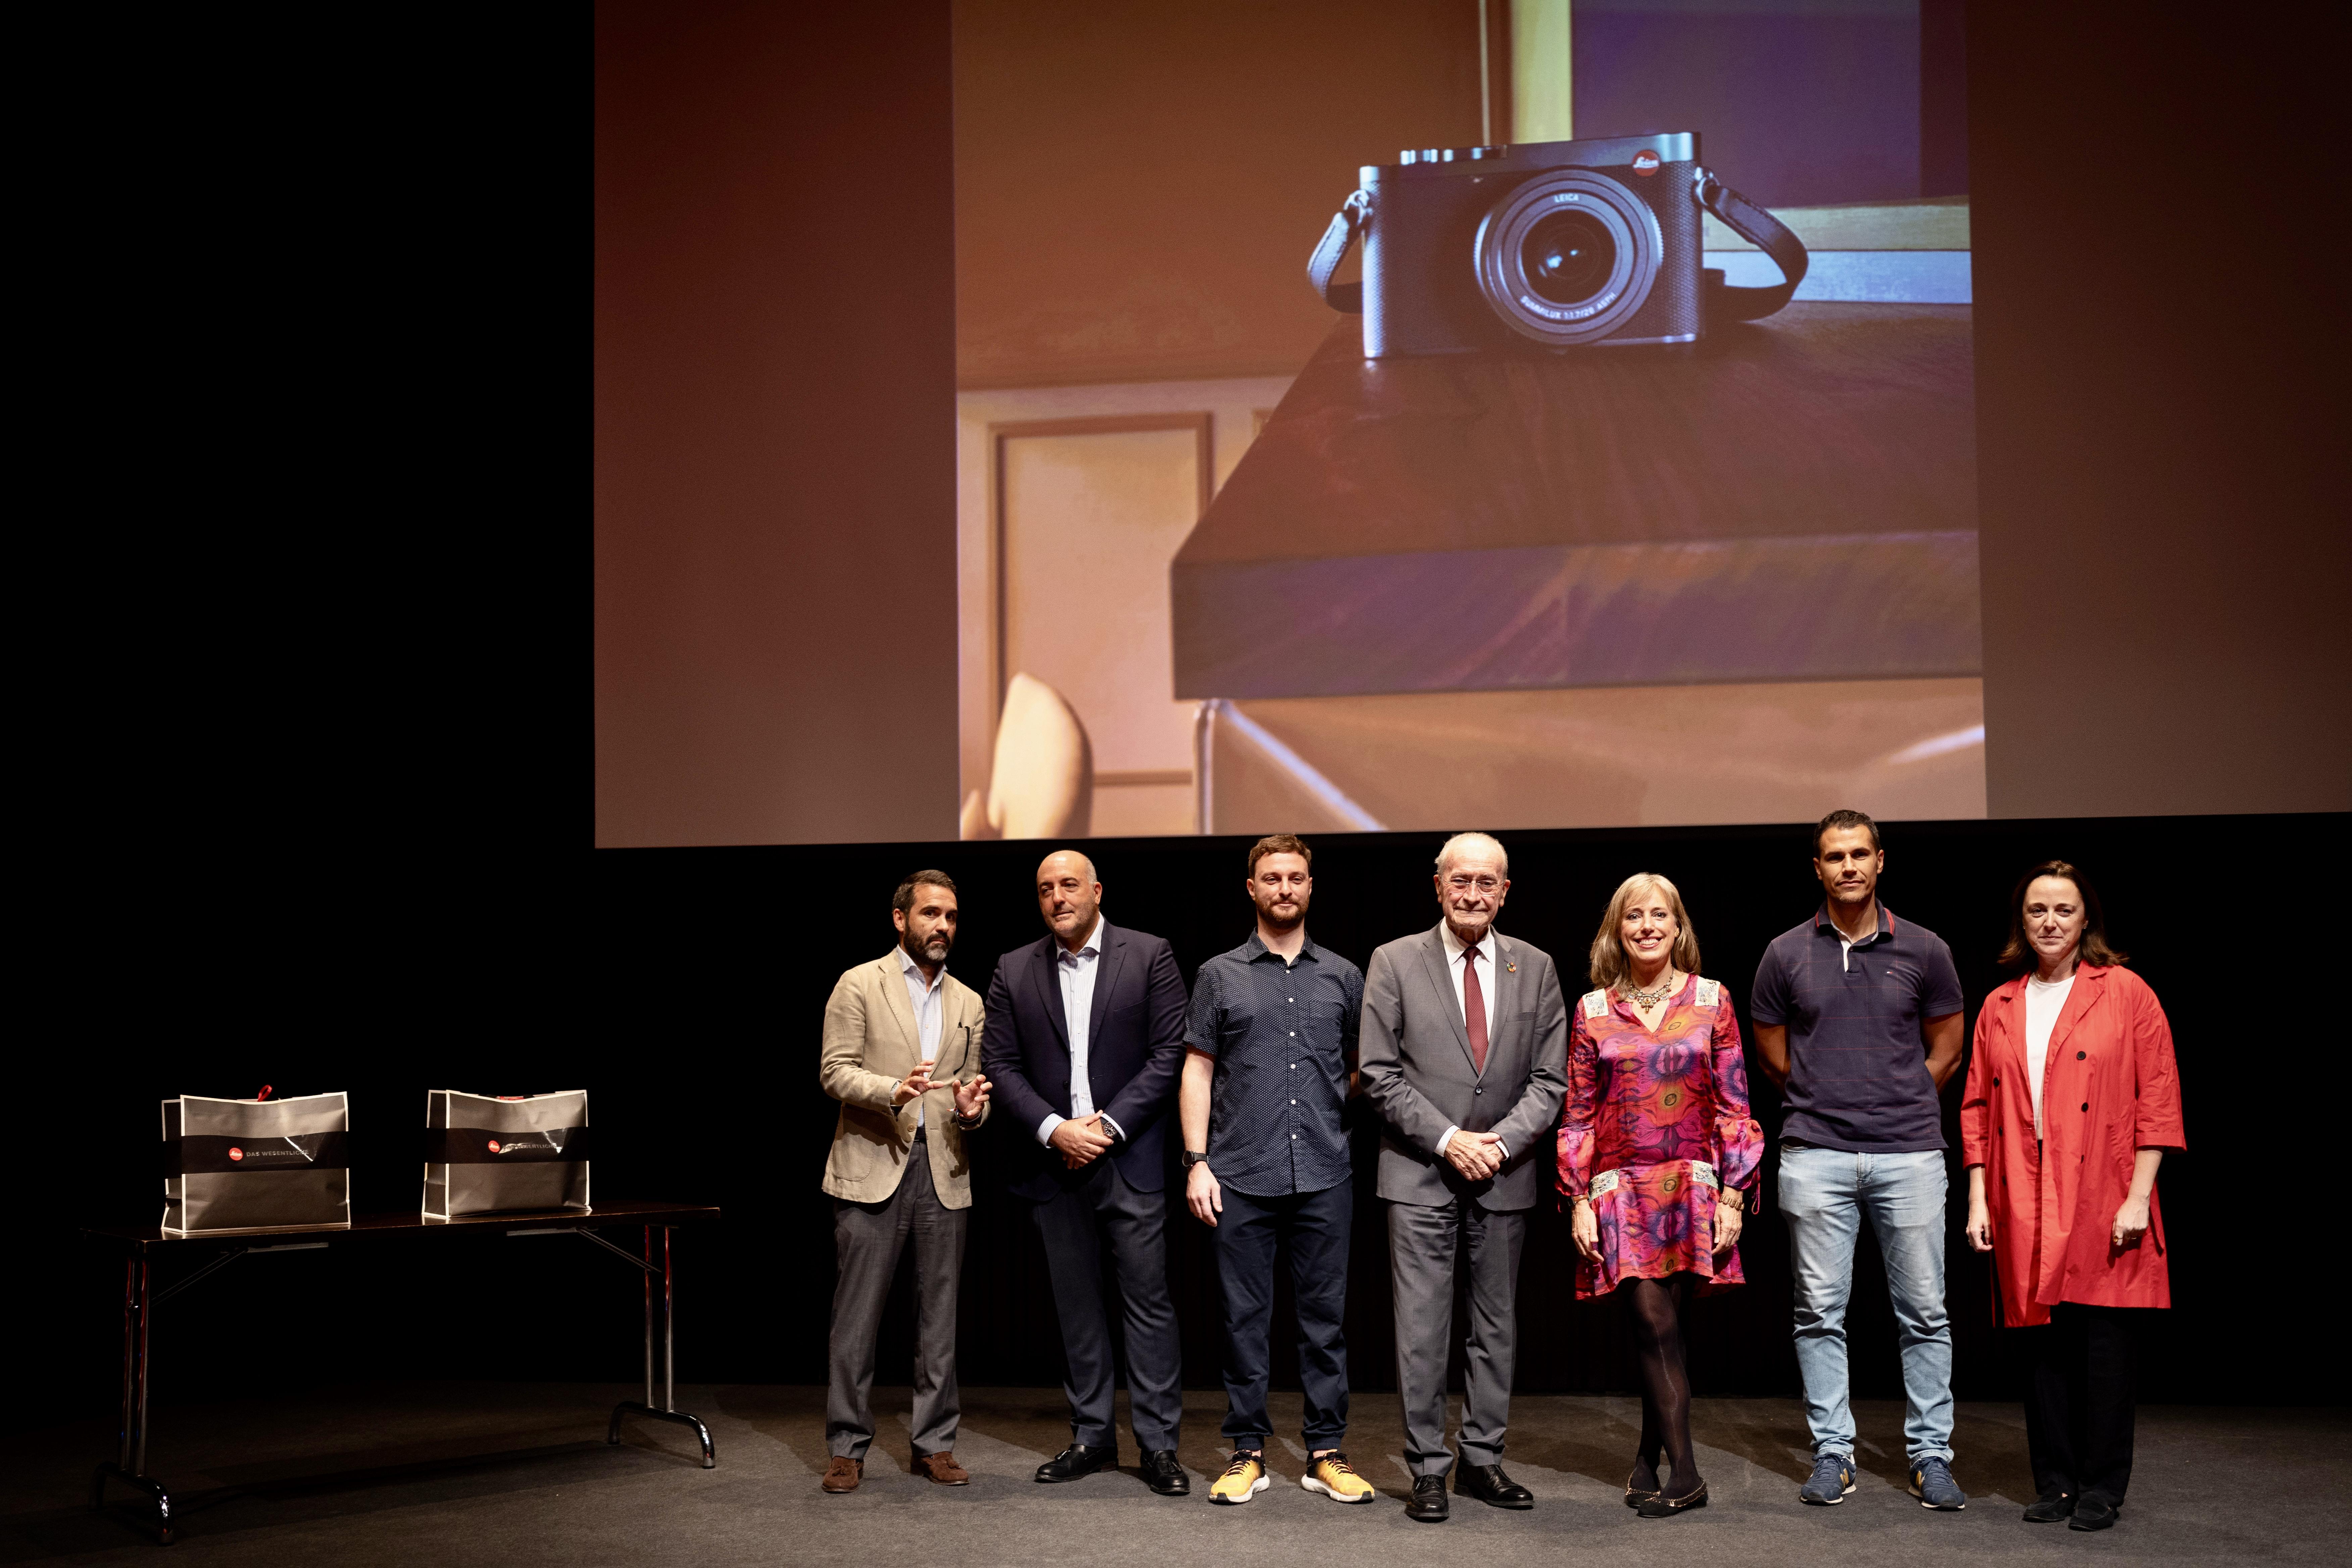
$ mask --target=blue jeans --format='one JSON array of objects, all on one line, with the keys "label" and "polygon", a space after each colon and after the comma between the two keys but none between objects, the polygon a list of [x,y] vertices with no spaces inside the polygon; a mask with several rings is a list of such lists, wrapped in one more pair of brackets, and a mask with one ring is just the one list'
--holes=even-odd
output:
[{"label": "blue jeans", "polygon": [[1795,1303],[1795,1344],[1816,1456],[1853,1454],[1856,1434],[1850,1405],[1845,1317],[1852,1291],[1854,1250],[1863,1217],[1867,1216],[1885,1261],[1897,1327],[1906,1404],[1905,1440],[1908,1458],[1949,1458],[1954,1407],[1950,1388],[1952,1352],[1945,1297],[1944,1240],[1948,1177],[1944,1152],[1858,1153],[1811,1146],[1783,1145],[1779,1183],[1780,1204],[1790,1229]]}]

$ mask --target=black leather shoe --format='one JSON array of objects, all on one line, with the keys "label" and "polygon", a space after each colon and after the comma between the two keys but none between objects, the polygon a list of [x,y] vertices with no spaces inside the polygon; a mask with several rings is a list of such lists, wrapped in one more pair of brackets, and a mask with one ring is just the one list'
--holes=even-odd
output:
[{"label": "black leather shoe", "polygon": [[1176,1452],[1172,1449],[1146,1451],[1141,1457],[1140,1472],[1153,1492],[1165,1496],[1187,1496],[1191,1490],[1189,1476],[1179,1461]]},{"label": "black leather shoe", "polygon": [[1040,1484],[1070,1481],[1102,1470],[1117,1470],[1118,1465],[1116,1443],[1093,1447],[1074,1443],[1037,1468],[1034,1479]]},{"label": "black leather shoe", "polygon": [[2076,1500],[2072,1494],[2062,1491],[2053,1491],[2044,1494],[2023,1510],[2022,1517],[2025,1521],[2033,1523],[2054,1522],[2069,1518],[2075,1511]]},{"label": "black leather shoe", "polygon": [[1686,1510],[1707,1506],[1708,1495],[1706,1484],[1703,1479],[1696,1488],[1679,1498],[1667,1496],[1663,1492],[1645,1500],[1636,1510],[1637,1517],[1646,1519],[1672,1517]]},{"label": "black leather shoe", "polygon": [[2094,1493],[2085,1493],[2077,1500],[2069,1521],[2070,1529],[2080,1531],[2097,1531],[2111,1527],[2117,1519],[2117,1505]]},{"label": "black leather shoe", "polygon": [[1414,1478],[1412,1500],[1405,1510],[1408,1519],[1423,1522],[1443,1522],[1448,1519],[1450,1510],[1443,1475],[1423,1475]]},{"label": "black leather shoe", "polygon": [[1457,1465],[1454,1471],[1454,1490],[1461,1495],[1479,1500],[1496,1507],[1513,1510],[1528,1510],[1533,1508],[1535,1500],[1531,1491],[1509,1479],[1497,1463],[1485,1466]]}]

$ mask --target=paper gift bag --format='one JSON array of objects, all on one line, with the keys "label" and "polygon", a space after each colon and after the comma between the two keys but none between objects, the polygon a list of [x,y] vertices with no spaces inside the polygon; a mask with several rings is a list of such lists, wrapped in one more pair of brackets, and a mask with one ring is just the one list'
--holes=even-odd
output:
[{"label": "paper gift bag", "polygon": [[347,1094],[339,1092],[278,1100],[226,1100],[185,1095],[162,1101],[166,1203],[161,1228],[169,1236],[226,1230],[310,1227],[350,1224]]},{"label": "paper gift bag", "polygon": [[590,1206],[587,1096],[584,1090],[513,1097],[482,1096],[450,1089],[428,1093],[423,1215],[429,1219],[451,1219],[471,1215],[516,1210],[584,1209]]}]

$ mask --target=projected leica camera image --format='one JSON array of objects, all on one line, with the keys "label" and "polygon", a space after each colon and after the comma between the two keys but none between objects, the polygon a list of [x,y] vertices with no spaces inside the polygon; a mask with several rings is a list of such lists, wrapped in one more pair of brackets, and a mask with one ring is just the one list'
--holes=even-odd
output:
[{"label": "projected leica camera image", "polygon": [[[1259,39],[1275,74],[1329,100],[1270,105],[1200,42],[1198,106],[1136,79],[1082,91],[1052,86],[1087,62],[1047,57],[1023,77],[1011,39],[960,36],[958,116],[961,794],[965,837],[1808,822],[1838,805],[1893,820],[1985,815],[1968,203],[1958,63],[1938,55],[1914,6],[1708,8],[1573,5],[1565,38],[1508,45],[1470,28],[1367,13],[1349,68],[1277,72],[1287,36]],[[1114,173],[1117,127],[1146,118],[1157,132],[1143,200]],[[1045,145],[1102,148],[1025,180],[1023,161]]]}]

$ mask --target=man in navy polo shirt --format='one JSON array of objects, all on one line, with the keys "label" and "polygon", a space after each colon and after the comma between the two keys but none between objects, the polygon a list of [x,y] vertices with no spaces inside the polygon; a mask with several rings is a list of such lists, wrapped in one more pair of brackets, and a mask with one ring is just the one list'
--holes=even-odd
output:
[{"label": "man in navy polo shirt", "polygon": [[1880,1247],[1897,1325],[1906,1402],[1905,1435],[1912,1492],[1929,1510],[1961,1510],[1967,1499],[1951,1475],[1951,1342],[1945,1295],[1944,1241],[1948,1172],[1938,1096],[1961,1062],[1963,995],[1948,948],[1939,937],[1896,917],[1874,898],[1884,857],[1875,823],[1858,811],[1835,810],[1817,826],[1813,868],[1827,897],[1813,919],[1774,940],[1758,967],[1750,1001],[1763,1068],[1784,1092],[1779,1200],[1791,1237],[1796,1347],[1817,1458],[1801,1500],[1832,1505],[1855,1489],[1844,1319],[1852,1289],[1855,1240],[1866,1216]]},{"label": "man in navy polo shirt", "polygon": [[1222,1429],[1234,1447],[1232,1463],[1210,1489],[1212,1502],[1241,1505],[1266,1489],[1268,1354],[1277,1239],[1286,1241],[1291,1257],[1308,1468],[1301,1485],[1342,1503],[1370,1504],[1377,1493],[1340,1452],[1349,1410],[1342,1319],[1352,1207],[1351,1161],[1341,1113],[1355,1065],[1365,982],[1356,964],[1310,941],[1304,925],[1312,890],[1309,847],[1294,836],[1263,837],[1249,850],[1247,891],[1255,910],[1255,932],[1240,947],[1205,961],[1197,974],[1185,1039],[1188,1053],[1179,1094],[1188,1209],[1214,1231],[1223,1310],[1228,1415]]}]

